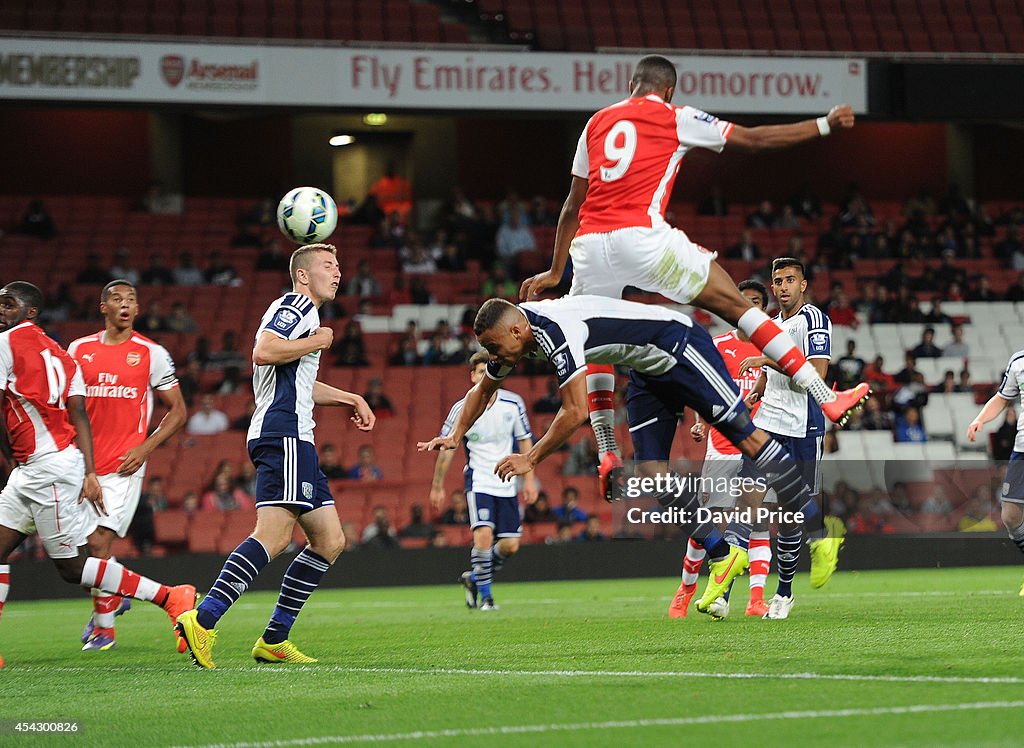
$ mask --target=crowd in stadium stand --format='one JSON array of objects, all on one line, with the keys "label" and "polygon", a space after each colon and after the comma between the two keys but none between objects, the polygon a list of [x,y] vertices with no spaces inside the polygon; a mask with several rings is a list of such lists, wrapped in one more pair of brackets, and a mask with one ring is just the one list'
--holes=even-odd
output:
[{"label": "crowd in stadium stand", "polygon": [[[742,217],[743,230],[719,252],[724,262],[737,262],[744,273],[768,281],[771,260],[782,253],[798,257],[806,264],[810,299],[826,311],[834,326],[833,359],[828,378],[842,389],[861,379],[871,382],[875,395],[846,429],[891,432],[895,442],[926,442],[929,438],[925,411],[933,393],[973,393],[979,403],[992,393],[992,381],[973,382],[963,317],[945,313],[944,303],[964,301],[1024,301],[1024,207],[1004,205],[992,214],[984,204],[965,198],[954,184],[937,200],[925,189],[907,199],[900,216],[876,216],[870,200],[853,184],[832,210],[806,185],[784,201],[762,200],[753,206],[733,205],[717,187],[695,206],[697,217]],[[420,233],[409,222],[416,210],[397,181],[367,195],[361,203],[340,205],[344,224],[368,226],[365,252],[347,273],[342,295],[321,312],[326,321],[340,320],[329,362],[335,366],[361,368],[464,365],[477,346],[471,330],[474,309],[471,304],[457,326],[442,318],[425,330],[413,322],[393,337],[383,358],[369,348],[361,324],[368,315],[388,314],[396,304],[432,304],[446,277],[465,279],[469,267],[479,268],[479,286],[467,290],[476,302],[495,295],[516,300],[519,279],[547,266],[558,205],[542,195],[525,200],[512,190],[498,201],[474,200],[455,187],[436,226]],[[100,320],[93,297],[78,290],[122,276],[145,287],[239,287],[249,272],[286,273],[290,251],[276,229],[273,199],[264,199],[242,212],[229,252],[182,249],[173,256],[152,250],[143,266],[136,263],[129,247],[117,248],[109,265],[95,252],[83,253],[72,283],[64,281],[50,290],[42,323],[58,332],[63,321]],[[182,390],[192,414],[185,432],[190,437],[245,430],[252,411],[225,414],[217,405],[221,397],[250,390],[248,355],[238,329],[203,329],[180,299],[167,304],[145,289],[136,329],[149,336],[189,333],[195,345],[177,361]],[[233,477],[220,473],[174,497],[164,495],[159,475],[150,475],[136,545],[149,549],[152,516],[169,506],[232,511],[252,506],[245,470]],[[860,495],[842,482],[827,494],[831,509],[844,518],[853,533],[898,528],[889,518],[906,510],[894,496]],[[901,361],[886,360],[843,336],[866,325],[914,323],[928,325]],[[910,507],[933,529],[967,529],[969,517],[992,515],[996,500],[980,493],[954,501],[955,511],[925,511],[950,500],[938,496]],[[20,221],[7,229],[14,234],[55,241],[62,230],[42,200],[27,201]],[[594,473],[594,444],[582,437],[569,448],[562,471],[568,475]],[[549,542],[599,538],[613,528],[582,529],[593,518],[584,514],[564,532],[555,525]],[[381,379],[373,379],[364,393],[380,418],[395,415]],[[557,411],[558,394],[552,379],[532,407],[537,416]],[[938,356],[947,367],[938,381],[927,381],[918,364]],[[378,526],[376,545],[402,540],[401,528]],[[410,524],[443,527],[443,522],[421,506]],[[991,448],[1012,431],[1016,416],[1012,407]],[[865,260],[883,261],[878,274],[859,274]],[[423,537],[433,546],[452,540],[436,529]],[[995,263],[1006,272],[998,281],[985,271]],[[854,272],[855,286],[836,279],[843,271]],[[328,451],[323,462],[333,470],[339,458]],[[384,264],[370,259],[377,250],[388,250]],[[549,368],[536,364],[525,373],[550,374]],[[832,280],[824,286],[813,282],[818,275]],[[767,237],[776,237],[769,249],[760,245]],[[381,470],[364,464],[363,474]]]}]

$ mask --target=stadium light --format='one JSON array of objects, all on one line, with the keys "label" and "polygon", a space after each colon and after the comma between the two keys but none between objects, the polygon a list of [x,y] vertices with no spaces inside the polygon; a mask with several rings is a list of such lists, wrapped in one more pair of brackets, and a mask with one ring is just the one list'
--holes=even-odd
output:
[{"label": "stadium light", "polygon": [[363,118],[363,123],[368,126],[378,127],[386,124],[388,120],[388,116],[384,113],[367,113]]},{"label": "stadium light", "polygon": [[355,138],[351,135],[347,134],[334,134],[329,140],[329,145],[335,147],[345,146],[355,142]]}]

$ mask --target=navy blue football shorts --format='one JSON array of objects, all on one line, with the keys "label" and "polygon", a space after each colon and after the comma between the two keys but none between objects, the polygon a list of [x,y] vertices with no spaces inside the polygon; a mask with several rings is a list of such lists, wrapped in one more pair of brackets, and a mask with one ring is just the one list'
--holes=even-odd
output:
[{"label": "navy blue football shorts", "polygon": [[256,507],[267,506],[282,506],[301,514],[323,506],[334,505],[334,500],[326,477],[320,469],[315,444],[292,437],[262,437],[248,442],[249,456],[256,468]]}]

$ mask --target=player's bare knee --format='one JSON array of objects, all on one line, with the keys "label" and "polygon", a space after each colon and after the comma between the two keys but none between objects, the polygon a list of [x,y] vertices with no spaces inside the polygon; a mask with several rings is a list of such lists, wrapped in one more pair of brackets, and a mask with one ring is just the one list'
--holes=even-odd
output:
[{"label": "player's bare knee", "polygon": [[492,547],[494,542],[492,529],[486,526],[473,529],[474,546],[479,549],[488,549]]},{"label": "player's bare knee", "polygon": [[87,549],[88,555],[105,560],[111,558],[111,551],[115,534],[111,531],[104,528],[98,528],[87,538]]},{"label": "player's bare knee", "polygon": [[506,556],[514,554],[518,552],[520,546],[520,542],[518,538],[503,538],[498,542],[498,547],[502,554]]},{"label": "player's bare knee", "polygon": [[1003,501],[1001,504],[1001,520],[1010,536],[1013,537],[1018,534],[1024,536],[1024,505],[1012,502]]},{"label": "player's bare knee", "polygon": [[339,530],[337,535],[324,539],[318,538],[316,542],[310,542],[310,549],[328,561],[332,565],[345,548],[345,541],[343,533]]},{"label": "player's bare knee", "polygon": [[67,582],[78,585],[81,584],[84,566],[84,559],[80,556],[72,558],[53,559],[56,567],[62,579]]}]

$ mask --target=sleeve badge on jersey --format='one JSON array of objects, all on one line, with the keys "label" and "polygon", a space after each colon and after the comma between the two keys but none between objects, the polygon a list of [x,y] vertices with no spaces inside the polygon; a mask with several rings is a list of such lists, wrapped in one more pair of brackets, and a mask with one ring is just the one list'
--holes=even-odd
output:
[{"label": "sleeve badge on jersey", "polygon": [[821,332],[811,333],[809,340],[810,345],[813,350],[825,350],[828,346],[828,334]]},{"label": "sleeve badge on jersey", "polygon": [[557,354],[551,359],[556,368],[557,376],[560,378],[567,376],[568,372],[568,357],[566,352],[562,352]]},{"label": "sleeve badge on jersey", "polygon": [[137,366],[141,361],[141,353],[134,351],[130,352],[126,355],[126,364],[129,366]]},{"label": "sleeve badge on jersey", "polygon": [[274,326],[282,330],[287,330],[293,326],[298,320],[297,314],[286,309],[278,309],[274,323]]}]

